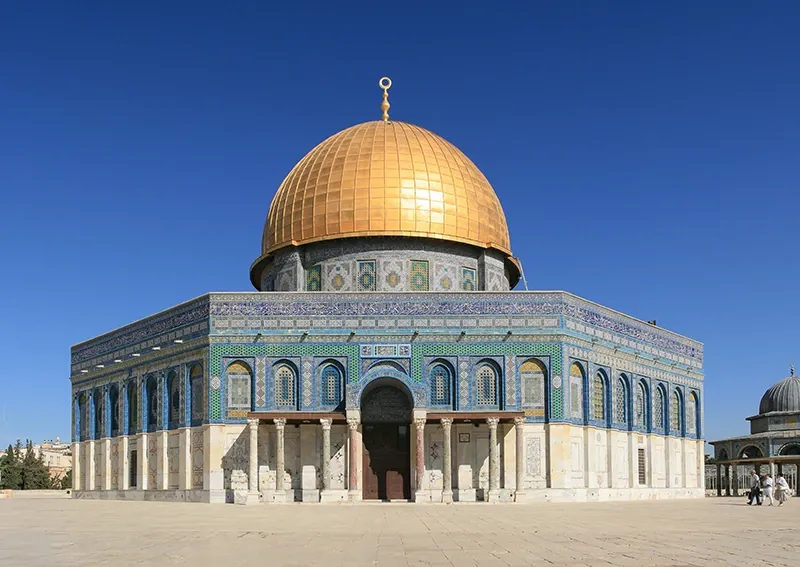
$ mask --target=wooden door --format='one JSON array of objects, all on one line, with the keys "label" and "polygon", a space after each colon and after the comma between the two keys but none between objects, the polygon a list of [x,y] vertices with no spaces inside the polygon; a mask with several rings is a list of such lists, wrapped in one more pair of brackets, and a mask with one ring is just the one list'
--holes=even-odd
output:
[{"label": "wooden door", "polygon": [[410,462],[408,425],[386,424],[363,425],[363,487],[362,498],[367,499],[392,500],[410,499]]}]

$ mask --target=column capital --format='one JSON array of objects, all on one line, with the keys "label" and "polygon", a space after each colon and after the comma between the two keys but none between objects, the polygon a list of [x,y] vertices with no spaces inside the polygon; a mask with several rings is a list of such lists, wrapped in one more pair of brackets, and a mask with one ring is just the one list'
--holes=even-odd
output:
[{"label": "column capital", "polygon": [[452,418],[441,418],[441,427],[444,429],[448,429],[452,426],[453,420]]},{"label": "column capital", "polygon": [[523,426],[525,422],[525,418],[523,417],[515,417],[514,420],[513,420],[516,427],[520,427]]},{"label": "column capital", "polygon": [[486,422],[488,425],[490,429],[496,429],[497,426],[499,422],[499,418],[497,417],[488,417],[487,419],[486,417]]},{"label": "column capital", "polygon": [[332,423],[332,419],[328,418],[322,418],[319,420],[323,430],[330,430],[331,428]]},{"label": "column capital", "polygon": [[353,431],[357,429],[360,422],[360,420],[356,418],[347,418],[347,422],[349,430]]},{"label": "column capital", "polygon": [[256,427],[260,424],[259,423],[260,420],[256,418],[248,418],[247,420],[248,426],[252,427]]},{"label": "column capital", "polygon": [[278,429],[282,429],[285,427],[287,419],[283,418],[274,418],[273,421],[275,425]]},{"label": "column capital", "polygon": [[427,418],[414,418],[414,423],[417,429],[419,430],[423,429],[427,422]]}]

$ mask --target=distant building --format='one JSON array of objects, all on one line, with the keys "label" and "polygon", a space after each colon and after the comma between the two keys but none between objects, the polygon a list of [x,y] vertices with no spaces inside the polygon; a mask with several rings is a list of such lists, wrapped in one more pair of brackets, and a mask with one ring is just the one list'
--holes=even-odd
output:
[{"label": "distant building", "polygon": [[33,445],[34,452],[37,457],[42,456],[43,460],[49,471],[51,478],[59,478],[64,476],[72,467],[72,454],[71,445],[61,443],[60,438],[56,437],[55,442],[47,440],[40,444]]}]

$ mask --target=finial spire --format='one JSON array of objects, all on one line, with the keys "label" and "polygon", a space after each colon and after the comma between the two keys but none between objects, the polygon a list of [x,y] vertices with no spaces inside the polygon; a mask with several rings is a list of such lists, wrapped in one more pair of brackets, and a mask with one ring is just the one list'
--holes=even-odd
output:
[{"label": "finial spire", "polygon": [[379,86],[383,91],[383,101],[381,105],[381,108],[383,112],[382,119],[385,123],[389,123],[389,116],[388,111],[390,107],[390,103],[388,101],[388,90],[392,85],[392,80],[388,77],[382,77],[379,81]]},{"label": "finial spire", "polygon": [[790,376],[792,376],[792,378],[795,374],[795,368],[793,364],[791,365],[790,366]]}]

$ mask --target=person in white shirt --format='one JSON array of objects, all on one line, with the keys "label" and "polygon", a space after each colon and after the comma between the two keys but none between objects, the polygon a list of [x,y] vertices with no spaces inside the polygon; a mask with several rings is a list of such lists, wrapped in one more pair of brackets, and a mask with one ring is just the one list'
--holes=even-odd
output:
[{"label": "person in white shirt", "polygon": [[774,506],[773,493],[773,480],[768,472],[764,477],[762,484],[763,488],[764,500],[769,500],[769,506]]},{"label": "person in white shirt", "polygon": [[790,490],[789,486],[786,480],[782,474],[778,474],[775,484],[776,484],[775,496],[779,503],[778,506],[782,506],[789,496]]},{"label": "person in white shirt", "polygon": [[749,495],[748,505],[752,505],[753,501],[755,500],[758,506],[762,504],[761,494],[760,479],[756,470],[752,470],[751,475],[751,487]]}]

